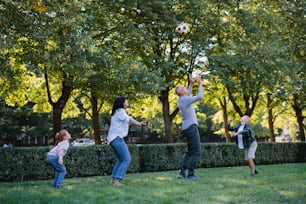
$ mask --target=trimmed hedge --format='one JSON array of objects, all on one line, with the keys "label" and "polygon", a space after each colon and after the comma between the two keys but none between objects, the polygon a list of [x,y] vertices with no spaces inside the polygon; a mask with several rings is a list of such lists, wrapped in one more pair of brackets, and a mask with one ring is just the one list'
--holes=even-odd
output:
[{"label": "trimmed hedge", "polygon": [[[0,181],[13,181],[36,180],[52,179],[54,175],[53,169],[46,161],[46,154],[51,147],[14,147],[12,148],[0,148]],[[86,147],[70,147],[64,161],[67,171],[66,178],[109,175],[117,159],[109,145],[95,145]],[[132,161],[128,169],[128,173],[162,171],[179,169],[181,160],[186,147],[185,144],[180,143],[176,144],[171,144],[129,145]],[[256,153],[256,164],[269,164],[306,162],[306,142],[299,143],[259,143]],[[235,144],[217,143],[202,143],[202,155],[197,167],[202,168],[235,166],[239,166],[245,164],[243,151],[238,150]]]}]

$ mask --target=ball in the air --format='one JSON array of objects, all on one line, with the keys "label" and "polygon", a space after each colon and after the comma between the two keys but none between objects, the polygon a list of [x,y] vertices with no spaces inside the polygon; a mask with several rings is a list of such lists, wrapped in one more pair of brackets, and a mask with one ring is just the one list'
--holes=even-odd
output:
[{"label": "ball in the air", "polygon": [[176,28],[176,30],[179,34],[183,35],[186,35],[189,31],[189,27],[187,23],[183,22],[184,23],[180,23]]}]

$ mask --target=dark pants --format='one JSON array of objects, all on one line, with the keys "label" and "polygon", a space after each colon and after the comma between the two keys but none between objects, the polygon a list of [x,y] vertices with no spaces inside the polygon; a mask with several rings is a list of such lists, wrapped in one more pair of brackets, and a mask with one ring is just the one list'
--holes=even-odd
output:
[{"label": "dark pants", "polygon": [[185,170],[188,169],[188,176],[192,176],[194,175],[194,171],[197,163],[200,158],[201,153],[200,138],[199,130],[197,125],[193,124],[182,132],[184,138],[185,136],[187,141],[187,146],[186,151],[183,157],[180,171],[184,176],[185,174]]}]

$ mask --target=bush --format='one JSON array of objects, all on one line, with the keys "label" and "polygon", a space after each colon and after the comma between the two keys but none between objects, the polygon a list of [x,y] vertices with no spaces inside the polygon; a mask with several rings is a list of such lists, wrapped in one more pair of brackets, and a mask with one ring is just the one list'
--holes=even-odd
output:
[{"label": "bush", "polygon": [[185,149],[185,145],[181,144],[165,144],[153,145],[149,144],[151,145],[140,145],[139,148],[140,156],[141,154],[140,161],[140,171],[142,172],[163,171],[177,169],[179,168],[181,159],[182,159],[182,153]]},{"label": "bush", "polygon": [[[53,169],[46,161],[46,154],[52,147],[14,147],[12,148],[0,148],[0,181],[12,181],[35,180],[51,179],[54,175]],[[96,176],[109,175],[117,159],[109,145],[95,145],[86,147],[70,147],[64,161],[67,171],[66,178],[77,177]],[[179,169],[181,161],[186,145],[178,143],[179,144],[135,145],[129,145],[132,161],[128,169],[128,173],[162,171]],[[306,143],[259,143],[256,153],[256,164],[270,164],[285,163],[306,162]],[[235,166],[245,165],[244,152],[239,150],[234,143],[201,143],[202,153],[198,166],[200,168]]]}]

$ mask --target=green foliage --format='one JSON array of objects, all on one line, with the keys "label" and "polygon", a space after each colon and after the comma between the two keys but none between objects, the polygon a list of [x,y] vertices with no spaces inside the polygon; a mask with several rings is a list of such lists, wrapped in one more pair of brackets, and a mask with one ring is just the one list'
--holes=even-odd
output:
[{"label": "green foliage", "polygon": [[70,134],[71,134],[72,140],[77,139],[75,138],[90,137],[88,138],[92,137],[92,121],[85,118],[85,114],[81,114],[83,115],[80,115],[76,118],[67,118],[62,121],[62,127],[65,129],[69,130]]},{"label": "green foliage", "polygon": [[[207,79],[211,84],[206,89],[205,96],[216,110],[220,110],[220,104],[215,101],[224,98],[235,105],[225,104],[230,112],[236,111],[240,115],[246,113],[250,115],[255,111],[266,111],[266,108],[277,108],[284,101],[293,106],[296,111],[300,132],[304,130],[303,123],[305,116],[305,44],[305,5],[303,1],[199,1],[195,0],[165,1],[156,0],[148,1],[99,1],[95,0],[55,1],[14,1],[2,0],[0,4],[0,97],[12,106],[21,106],[34,101],[36,111],[51,112],[51,102],[57,101],[63,83],[76,90],[64,108],[63,118],[86,113],[91,116],[91,93],[97,97],[99,104],[99,111],[104,112],[115,96],[124,94],[134,99],[145,98],[150,95],[160,97],[164,105],[170,102],[170,113],[161,113],[169,108],[157,109],[156,114],[149,119],[162,125],[153,128],[162,135],[166,133],[162,127],[171,128],[171,124],[162,124],[163,116],[156,120],[155,115],[164,115],[174,121],[171,114],[176,107],[168,96],[177,83],[186,83],[186,69],[195,68],[201,73],[210,70],[210,75]],[[191,30],[188,35],[181,36],[175,32],[176,25],[183,21],[189,22]],[[261,103],[267,93],[272,94],[273,102],[268,107]],[[43,77],[47,72],[49,77],[49,86],[51,94],[49,102],[46,93],[46,84]],[[207,114],[199,113],[202,128],[206,128],[204,124]],[[139,109],[137,116],[145,112]],[[289,112],[281,114],[289,117]],[[76,110],[74,102],[81,111]]]},{"label": "green foliage", "polygon": [[269,129],[262,126],[262,123],[261,125],[258,121],[258,123],[254,123],[254,125],[252,125],[252,130],[254,134],[254,135],[256,138],[261,137],[268,137],[269,135]]},{"label": "green foliage", "polygon": [[30,148],[25,147],[23,148],[1,148],[1,161],[1,175],[6,181],[19,180],[19,181],[28,180],[34,178],[40,179],[44,179],[48,178],[48,174],[52,174],[54,172],[46,166],[45,155],[46,151],[46,147]]},{"label": "green foliage", "polygon": [[210,167],[229,166],[233,166],[242,165],[243,163],[243,157],[244,159],[242,152],[237,149],[236,145],[232,144],[223,145],[215,144],[211,144],[202,146],[202,154],[200,163],[200,167],[204,168],[205,167]]},{"label": "green foliage", "polygon": [[174,144],[171,144],[167,145],[143,145],[139,147],[142,156],[140,159],[140,163],[141,171],[143,172],[158,171],[170,169],[178,169],[180,165],[180,161],[182,157],[181,151],[182,153],[184,149],[183,145]]},{"label": "green foliage", "polygon": [[291,158],[295,158],[295,161],[299,161],[302,157],[303,158],[305,159],[305,155],[301,154],[300,155],[299,143],[265,143],[265,145],[260,145],[257,150],[256,155],[256,163],[264,164],[281,163],[288,163],[293,162]]},{"label": "green foliage", "polygon": [[50,126],[51,122],[49,117],[50,117],[48,113],[39,113],[33,112],[33,104],[29,103],[22,107],[18,107],[14,108],[6,105],[4,101],[0,101],[1,105],[0,106],[0,113],[1,117],[0,122],[0,133],[1,137],[6,134],[6,139],[12,143],[15,143],[18,137],[30,136],[35,137],[45,136],[50,134]]},{"label": "green foliage", "polygon": [[[46,154],[50,149],[52,147],[37,147],[33,148],[25,147],[19,148],[0,148],[1,153],[0,160],[3,161],[0,165],[1,172],[0,175],[1,179],[8,181],[17,180],[21,181],[35,178],[38,179],[49,179],[53,177],[54,173],[52,168],[46,161]],[[114,164],[117,159],[110,146],[106,145],[93,145],[95,146],[83,147],[70,147],[68,152],[64,159],[64,162],[67,168],[67,177],[72,177],[89,176],[110,174]],[[134,145],[129,145],[130,154],[133,155],[133,160],[130,165],[128,172],[139,172],[139,157],[138,148]]]},{"label": "green foliage", "polygon": [[[47,153],[50,147],[43,147],[39,148],[0,148],[0,181],[17,181],[43,179],[51,179],[54,175],[52,167],[48,165],[45,159]],[[68,152],[64,159],[67,170],[66,178],[77,177],[109,175],[117,159],[113,151],[109,145],[94,145],[86,147],[70,147]],[[132,161],[128,169],[128,173],[175,170],[179,168],[186,144],[179,144],[151,145],[129,145]],[[283,163],[306,162],[305,149],[306,143],[259,143],[256,155],[256,164],[274,164]],[[198,168],[206,168],[244,165],[244,151],[239,151],[235,144],[211,144],[201,144],[202,152],[201,158],[198,164]]]}]

